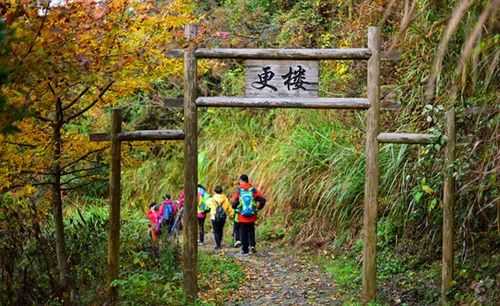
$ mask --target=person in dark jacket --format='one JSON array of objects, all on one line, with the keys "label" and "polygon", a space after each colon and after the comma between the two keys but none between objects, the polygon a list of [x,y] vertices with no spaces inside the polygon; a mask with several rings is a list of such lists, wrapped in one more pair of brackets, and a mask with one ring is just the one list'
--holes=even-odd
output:
[{"label": "person in dark jacket", "polygon": [[257,219],[257,212],[263,208],[266,202],[266,200],[262,193],[259,191],[249,183],[248,175],[244,174],[239,177],[239,185],[231,200],[233,208],[237,214],[238,221],[240,228],[240,235],[242,246],[242,251],[243,255],[247,255],[250,251],[255,254],[256,251],[255,228],[255,223]]}]

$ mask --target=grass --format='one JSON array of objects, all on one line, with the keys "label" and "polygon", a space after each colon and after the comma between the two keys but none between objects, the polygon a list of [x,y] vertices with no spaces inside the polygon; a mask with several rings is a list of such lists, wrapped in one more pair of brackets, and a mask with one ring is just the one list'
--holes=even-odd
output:
[{"label": "grass", "polygon": [[237,290],[244,279],[244,273],[240,265],[231,257],[224,256],[216,253],[208,253],[200,252],[198,266],[200,275],[199,278],[199,285],[200,299],[203,303],[216,304],[218,305],[228,300],[235,291]]}]

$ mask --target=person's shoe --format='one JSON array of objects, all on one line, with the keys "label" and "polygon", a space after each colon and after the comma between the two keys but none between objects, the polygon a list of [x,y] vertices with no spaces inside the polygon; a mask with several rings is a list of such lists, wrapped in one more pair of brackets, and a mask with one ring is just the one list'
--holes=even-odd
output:
[{"label": "person's shoe", "polygon": [[205,244],[203,242],[199,241],[198,244],[199,246],[203,246]]},{"label": "person's shoe", "polygon": [[222,250],[222,247],[221,246],[218,246],[214,247],[214,249],[215,251]]},{"label": "person's shoe", "polygon": [[253,246],[251,247],[250,248],[250,252],[254,253],[255,254],[257,252],[255,247]]},{"label": "person's shoe", "polygon": [[237,248],[241,246],[242,245],[241,241],[236,241],[234,245],[235,248]]},{"label": "person's shoe", "polygon": [[244,257],[250,256],[249,255],[249,253],[240,252],[242,253],[240,254]]}]

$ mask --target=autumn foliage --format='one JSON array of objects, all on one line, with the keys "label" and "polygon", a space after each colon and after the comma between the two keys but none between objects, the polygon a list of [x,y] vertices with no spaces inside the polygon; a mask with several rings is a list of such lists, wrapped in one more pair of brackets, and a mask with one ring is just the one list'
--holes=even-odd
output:
[{"label": "autumn foliage", "polygon": [[[180,63],[166,57],[165,52],[173,44],[178,42],[184,24],[192,20],[190,5],[184,1],[10,1],[3,5],[1,13],[9,32],[5,43],[9,45],[8,55],[1,58],[1,65],[9,68],[9,82],[2,86],[1,92],[10,108],[23,110],[24,116],[12,124],[16,132],[0,136],[0,193],[16,197],[33,199],[36,192],[50,192],[50,196],[31,201],[32,205],[46,205],[50,201],[56,227],[57,255],[60,284],[63,292],[71,286],[64,244],[64,231],[62,209],[64,192],[90,184],[103,177],[99,171],[100,164],[96,162],[96,155],[104,152],[106,146],[90,143],[86,135],[91,129],[105,129],[103,110],[115,104],[118,99],[139,90],[146,91],[151,89],[153,83],[181,72]],[[8,207],[14,211],[20,207]]]}]

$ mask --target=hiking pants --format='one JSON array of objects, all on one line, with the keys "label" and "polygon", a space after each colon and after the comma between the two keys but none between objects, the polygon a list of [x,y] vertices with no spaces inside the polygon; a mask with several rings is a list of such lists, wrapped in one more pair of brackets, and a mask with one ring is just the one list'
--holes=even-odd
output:
[{"label": "hiking pants", "polygon": [[250,247],[254,247],[256,246],[255,237],[255,223],[240,223],[241,237],[242,246],[242,250],[245,254],[249,252],[249,245]]},{"label": "hiking pants", "polygon": [[213,231],[214,233],[214,237],[216,244],[217,247],[221,247],[221,244],[223,236],[223,229],[225,224],[225,220],[224,220],[217,222],[214,220],[212,220]]},{"label": "hiking pants", "polygon": [[240,231],[241,231],[240,227],[240,223],[235,221],[233,225],[233,234],[235,241],[241,241],[241,235]]},{"label": "hiking pants", "polygon": [[204,243],[204,229],[205,217],[201,218],[198,218],[199,237],[199,241],[202,243]]}]

